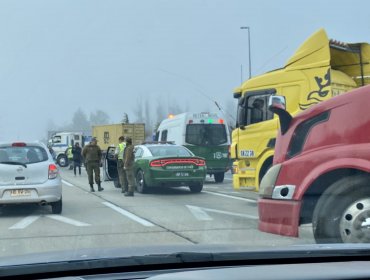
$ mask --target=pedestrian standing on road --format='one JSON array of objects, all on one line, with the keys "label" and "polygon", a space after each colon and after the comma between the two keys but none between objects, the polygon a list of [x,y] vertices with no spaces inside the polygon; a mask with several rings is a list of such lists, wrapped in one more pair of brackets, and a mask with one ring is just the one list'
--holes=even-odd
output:
[{"label": "pedestrian standing on road", "polygon": [[135,160],[134,153],[134,147],[132,144],[132,140],[130,137],[126,137],[126,146],[124,154],[124,169],[126,173],[128,184],[128,191],[123,195],[128,196],[134,196],[135,181],[134,177],[134,158]]},{"label": "pedestrian standing on road", "polygon": [[72,151],[73,159],[72,157],[73,163],[73,168],[75,177],[76,175],[76,170],[78,166],[79,174],[80,175],[81,175],[81,171],[82,155],[82,150],[79,144],[80,143],[76,143],[74,147],[73,146]]},{"label": "pedestrian standing on road", "polygon": [[102,153],[100,148],[97,144],[97,140],[98,139],[94,138],[92,140],[89,144],[85,146],[82,152],[82,156],[84,157],[87,171],[90,188],[91,192],[95,192],[93,185],[93,176],[95,173],[95,182],[98,186],[98,191],[101,191],[105,190],[101,187],[100,172],[100,164],[102,156]]},{"label": "pedestrian standing on road", "polygon": [[124,193],[128,191],[128,183],[125,170],[124,169],[124,165],[123,161],[126,144],[124,141],[125,140],[124,136],[120,136],[118,140],[119,142],[118,146],[116,148],[115,152],[115,156],[117,160],[117,168],[120,186],[121,186],[121,192]]}]

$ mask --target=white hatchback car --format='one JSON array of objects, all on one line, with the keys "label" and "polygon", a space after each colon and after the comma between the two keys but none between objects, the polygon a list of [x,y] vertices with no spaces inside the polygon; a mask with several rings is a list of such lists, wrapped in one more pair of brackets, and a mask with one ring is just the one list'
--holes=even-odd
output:
[{"label": "white hatchback car", "polygon": [[42,205],[51,205],[53,215],[62,213],[62,184],[58,169],[48,149],[43,143],[37,142],[17,142],[13,143],[0,143],[0,205],[14,204],[35,203]]}]

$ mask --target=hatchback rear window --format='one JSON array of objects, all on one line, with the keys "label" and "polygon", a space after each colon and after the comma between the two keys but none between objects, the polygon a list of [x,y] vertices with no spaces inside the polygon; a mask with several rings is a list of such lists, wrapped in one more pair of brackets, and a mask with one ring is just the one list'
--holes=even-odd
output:
[{"label": "hatchback rear window", "polygon": [[48,156],[46,150],[43,148],[39,146],[22,146],[18,147],[10,146],[3,146],[1,147],[0,148],[0,163],[3,162],[14,162],[26,164],[31,164],[48,160]]},{"label": "hatchback rear window", "polygon": [[191,152],[189,152],[186,148],[179,146],[154,146],[152,147],[148,147],[153,156],[192,156]]}]

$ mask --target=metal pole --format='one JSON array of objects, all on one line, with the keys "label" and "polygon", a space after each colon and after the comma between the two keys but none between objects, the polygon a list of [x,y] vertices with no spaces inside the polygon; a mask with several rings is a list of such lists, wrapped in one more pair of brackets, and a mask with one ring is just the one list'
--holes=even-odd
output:
[{"label": "metal pole", "polygon": [[247,29],[248,31],[248,45],[249,61],[249,79],[250,79],[252,74],[251,71],[251,51],[250,40],[251,42],[250,37],[250,27],[246,26],[242,26],[242,27],[239,28],[242,29]]}]

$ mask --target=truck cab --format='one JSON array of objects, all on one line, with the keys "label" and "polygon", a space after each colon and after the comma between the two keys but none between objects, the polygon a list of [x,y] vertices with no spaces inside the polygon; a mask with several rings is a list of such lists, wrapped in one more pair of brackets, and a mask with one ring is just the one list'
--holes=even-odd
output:
[{"label": "truck cab", "polygon": [[262,179],[258,204],[259,218],[259,229],[264,232],[296,237],[299,235],[299,226],[303,224],[312,224],[313,234],[317,243],[370,243],[370,116],[368,107],[370,103],[370,84],[354,90],[344,95],[338,96],[314,106],[299,114],[293,118],[286,109],[286,98],[281,96],[274,96],[270,98],[270,109],[280,117],[280,132],[276,140],[275,153],[273,165]]},{"label": "truck cab", "polygon": [[268,99],[278,93],[286,98],[286,109],[293,116],[319,103],[358,87],[369,83],[370,65],[370,45],[366,43],[360,43],[348,44],[328,39],[325,31],[321,29],[308,38],[288,61],[284,67],[249,79],[234,91],[234,98],[238,98],[237,119],[236,128],[232,133],[231,156],[234,160],[233,167],[233,186],[237,191],[242,189],[259,191],[259,185],[264,175],[272,165],[275,147],[276,138],[279,125],[277,117],[268,110]]}]

